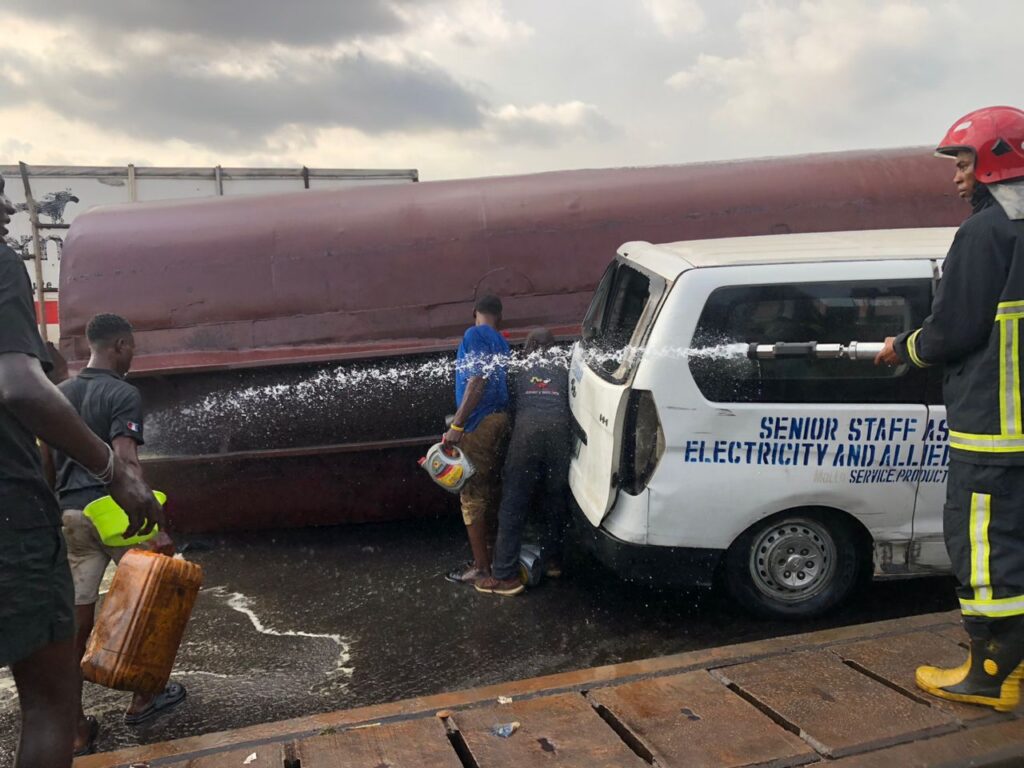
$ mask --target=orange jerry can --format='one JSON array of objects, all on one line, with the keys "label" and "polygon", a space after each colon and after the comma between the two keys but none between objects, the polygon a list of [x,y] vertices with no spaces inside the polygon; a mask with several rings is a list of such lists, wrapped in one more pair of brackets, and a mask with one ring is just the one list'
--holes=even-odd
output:
[{"label": "orange jerry can", "polygon": [[133,549],[122,556],[88,642],[81,666],[85,679],[109,688],[152,694],[162,691],[168,682],[178,648],[202,583],[202,570],[199,565],[153,552]]}]

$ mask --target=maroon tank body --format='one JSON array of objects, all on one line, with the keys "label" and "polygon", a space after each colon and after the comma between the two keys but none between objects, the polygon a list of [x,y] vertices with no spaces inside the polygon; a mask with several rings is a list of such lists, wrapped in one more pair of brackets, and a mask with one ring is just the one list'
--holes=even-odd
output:
[{"label": "maroon tank body", "polygon": [[138,351],[132,379],[143,391],[152,427],[143,453],[148,479],[167,494],[178,530],[218,530],[400,518],[449,508],[453,499],[434,487],[413,461],[441,431],[444,414],[454,409],[450,378],[438,377],[384,387],[331,386],[385,360],[428,366],[439,355],[450,357],[471,317],[475,297],[488,291],[503,297],[506,326],[514,339],[538,324],[557,328],[562,336],[574,334],[604,268],[624,241],[660,242],[777,233],[958,225],[968,212],[951,185],[951,167],[919,148],[645,168],[574,171],[352,189],[138,204],[95,209],[76,218],[63,248],[61,348],[73,366],[87,359],[84,325],[97,312],[117,312],[134,324]]}]

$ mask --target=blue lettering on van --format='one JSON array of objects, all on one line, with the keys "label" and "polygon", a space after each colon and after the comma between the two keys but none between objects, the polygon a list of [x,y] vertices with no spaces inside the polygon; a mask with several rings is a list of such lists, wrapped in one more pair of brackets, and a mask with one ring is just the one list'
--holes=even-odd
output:
[{"label": "blue lettering on van", "polygon": [[715,440],[700,438],[685,440],[682,452],[683,463],[696,464],[832,468],[828,482],[843,482],[844,476],[853,484],[905,482],[909,483],[944,482],[949,461],[948,426],[944,419],[921,419],[903,416],[856,416],[841,423],[840,418],[823,416],[762,416],[759,421],[757,440]]},{"label": "blue lettering on van", "polygon": [[898,417],[855,417],[850,420],[848,435],[848,440],[853,441],[865,440],[872,441],[908,440],[917,430],[918,418]]},{"label": "blue lettering on van", "polygon": [[836,439],[839,423],[838,418],[822,417],[775,417],[767,416],[761,418],[759,435],[759,439],[790,440],[831,441]]},{"label": "blue lettering on van", "polygon": [[948,442],[948,426],[945,419],[938,420],[934,419],[929,419],[926,426],[924,437],[924,442]]}]

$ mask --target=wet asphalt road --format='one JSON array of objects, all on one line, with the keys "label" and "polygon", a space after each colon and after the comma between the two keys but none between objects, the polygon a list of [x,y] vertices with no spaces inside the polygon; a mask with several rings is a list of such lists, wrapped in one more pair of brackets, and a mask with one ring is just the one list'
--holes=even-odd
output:
[{"label": "wet asphalt road", "polygon": [[[132,729],[120,721],[130,695],[86,684],[86,710],[102,722],[101,751],[339,709],[786,634],[955,608],[951,579],[937,578],[876,584],[840,612],[823,620],[783,623],[762,621],[740,615],[723,597],[703,592],[659,591],[626,583],[580,555],[571,557],[566,575],[516,598],[495,598],[444,581],[441,574],[469,553],[458,516],[439,521],[357,526],[193,539],[185,555],[204,567],[205,582],[178,657],[174,678],[188,686],[189,698],[171,713]],[[16,700],[8,670],[0,670],[0,766],[10,765],[18,727]]]}]

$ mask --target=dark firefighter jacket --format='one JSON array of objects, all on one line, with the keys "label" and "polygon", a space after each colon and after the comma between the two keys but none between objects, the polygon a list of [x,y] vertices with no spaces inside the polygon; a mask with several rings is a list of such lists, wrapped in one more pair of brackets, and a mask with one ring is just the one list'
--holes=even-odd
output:
[{"label": "dark firefighter jacket", "polygon": [[1024,465],[1024,425],[1022,421],[1022,352],[1024,327],[1024,222],[1012,221],[983,185],[979,185],[972,214],[959,228],[944,263],[943,274],[932,305],[932,312],[919,329],[904,333],[896,339],[895,350],[904,362],[919,367],[944,364],[943,392],[949,428],[951,455],[959,460],[977,464],[1004,465]]}]

